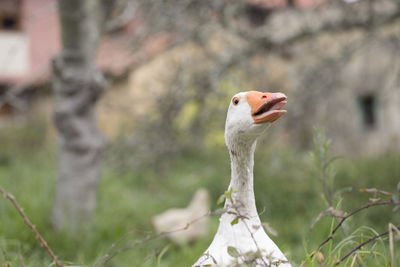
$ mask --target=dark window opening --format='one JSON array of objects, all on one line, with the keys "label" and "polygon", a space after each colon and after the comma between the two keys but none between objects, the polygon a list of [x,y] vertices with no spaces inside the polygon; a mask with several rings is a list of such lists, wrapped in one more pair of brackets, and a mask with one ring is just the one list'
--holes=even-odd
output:
[{"label": "dark window opening", "polygon": [[1,23],[1,28],[4,29],[9,30],[13,30],[18,28],[18,23],[17,18],[13,17],[3,17]]},{"label": "dark window opening", "polygon": [[[11,106],[7,103],[0,103],[0,117],[4,115],[8,115],[12,114],[12,106]],[[10,88],[8,85],[4,84],[0,84],[0,99],[4,97],[7,92]]]},{"label": "dark window opening", "polygon": [[0,98],[4,96],[6,93],[9,87],[8,85],[0,83]]},{"label": "dark window opening", "polygon": [[22,9],[21,10],[22,4],[21,6],[22,1],[20,0],[0,0],[0,30],[7,30],[16,31],[20,30],[21,23]]},{"label": "dark window opening", "polygon": [[270,9],[257,6],[253,5],[247,5],[245,11],[248,18],[250,22],[253,26],[262,26],[265,22],[268,16],[271,12],[271,10]]},{"label": "dark window opening", "polygon": [[366,94],[368,95],[363,95],[358,98],[359,108],[360,106],[362,124],[364,128],[370,130],[376,127],[377,122],[376,107],[377,103],[376,98],[373,94]]}]

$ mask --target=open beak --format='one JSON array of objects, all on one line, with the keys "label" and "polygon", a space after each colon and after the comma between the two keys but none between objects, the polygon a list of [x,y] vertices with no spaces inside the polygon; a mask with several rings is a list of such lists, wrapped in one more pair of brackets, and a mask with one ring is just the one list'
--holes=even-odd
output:
[{"label": "open beak", "polygon": [[247,93],[247,101],[251,108],[251,114],[255,124],[259,124],[267,122],[273,122],[279,118],[288,111],[282,110],[283,106],[288,102],[286,101],[287,97],[282,93],[264,93],[256,91],[251,91]]}]

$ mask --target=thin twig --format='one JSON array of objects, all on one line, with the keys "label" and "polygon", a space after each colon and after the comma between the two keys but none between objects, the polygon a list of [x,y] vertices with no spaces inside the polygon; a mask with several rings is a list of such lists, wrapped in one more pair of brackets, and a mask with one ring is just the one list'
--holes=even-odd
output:
[{"label": "thin twig", "polygon": [[357,255],[354,255],[353,259],[351,263],[350,267],[354,267],[355,263],[356,263]]},{"label": "thin twig", "polygon": [[[348,257],[353,254],[353,253],[361,248],[367,244],[370,243],[379,238],[389,234],[389,231],[386,231],[371,238],[360,244],[354,248],[350,251],[338,261],[334,264],[336,265],[340,264],[342,262]],[[398,229],[400,229],[400,226],[395,227]]]},{"label": "thin twig", "polygon": [[24,263],[21,251],[21,246],[19,242],[18,244],[18,255],[20,263],[20,266],[23,267],[25,266]]},{"label": "thin twig", "polygon": [[156,255],[161,251],[158,250],[154,250],[146,256],[143,261],[136,265],[134,266],[140,267],[138,266],[143,266],[144,264],[145,263],[150,260],[150,259]]},{"label": "thin twig", "polygon": [[130,249],[136,248],[137,247],[150,241],[169,234],[186,230],[193,224],[198,221],[202,219],[211,215],[216,214],[216,212],[207,212],[207,213],[187,223],[184,227],[169,231],[164,231],[157,234],[149,235],[145,238],[137,241],[132,244],[132,245],[121,248],[118,249],[111,253],[111,252],[116,246],[118,244],[122,241],[126,239],[127,237],[133,233],[138,232],[137,230],[134,230],[127,233],[121,238],[117,241],[108,249],[106,253],[99,261],[95,263],[94,267],[101,266],[103,266],[108,262],[114,257],[119,254]]},{"label": "thin twig", "polygon": [[[245,220],[246,216],[241,215],[239,210],[234,204],[233,206],[237,213],[237,215],[239,218],[243,223],[250,234],[253,241],[258,251],[262,251],[261,250],[254,236],[254,233],[253,233]],[[261,261],[262,259],[263,264],[265,264],[265,266],[270,266],[270,264],[266,262],[263,256],[261,256]],[[232,199],[231,200],[232,202]],[[233,202],[232,203],[233,205]]]},{"label": "thin twig", "polygon": [[202,256],[205,256],[203,260],[197,265],[193,266],[195,267],[199,267],[204,265],[202,264],[207,261],[210,257],[215,265],[216,263],[217,265],[217,262],[215,258],[210,254],[209,255],[208,251],[204,253],[203,252]]},{"label": "thin twig", "polygon": [[363,188],[365,189],[360,189],[360,192],[373,193],[374,193],[376,197],[376,194],[381,194],[387,196],[392,196],[393,194],[389,192],[377,189],[378,188]]},{"label": "thin twig", "polygon": [[[388,224],[389,238],[389,245],[391,260],[391,267],[395,267],[395,264],[394,243],[395,242],[399,239],[400,235],[400,231],[396,226],[391,223]],[[393,234],[393,229],[395,232],[396,236],[394,239]]]},{"label": "thin twig", "polygon": [[350,217],[359,212],[366,209],[371,208],[369,207],[388,205],[400,205],[397,203],[392,202],[394,201],[386,201],[382,202],[375,202],[369,203],[357,209],[356,209],[347,215],[341,218],[341,219],[337,225],[326,239],[319,245],[317,250],[320,250],[328,241],[332,240],[334,235],[344,222],[346,220]]},{"label": "thin twig", "polygon": [[63,267],[63,265],[58,261],[57,257],[49,246],[47,242],[45,240],[40,234],[36,228],[31,222],[13,195],[9,193],[2,188],[0,186],[0,193],[2,193],[4,197],[5,198],[9,200],[17,210],[20,215],[23,219],[24,223],[29,227],[34,234],[36,238],[40,243],[46,250],[51,257],[55,263],[57,267]]},{"label": "thin twig", "polygon": [[394,249],[393,234],[392,229],[396,227],[390,223],[388,224],[389,238],[389,248],[391,263],[391,267],[394,267]]},{"label": "thin twig", "polygon": [[[229,199],[232,204],[232,206],[231,206],[235,211],[236,214],[235,215],[242,221],[250,235],[257,249],[257,250],[261,252],[261,249],[258,243],[255,238],[253,231],[252,232],[249,226],[245,220],[247,219],[247,216],[242,215],[239,210],[238,205],[235,205],[235,204],[232,197],[227,198]],[[270,260],[271,264],[267,262],[266,262],[265,258],[261,255],[261,260],[264,265],[264,266],[268,267],[272,266],[273,263],[272,260]],[[289,261],[283,261],[285,260],[278,259],[279,264],[282,263],[286,263]],[[247,262],[250,263],[256,263],[254,262]],[[262,225],[259,226],[262,227]],[[245,261],[247,260],[245,259],[244,259]]]},{"label": "thin twig", "polygon": [[138,232],[143,232],[139,230],[132,230],[126,233],[119,239],[110,246],[110,247],[106,252],[104,256],[97,261],[94,265],[94,267],[97,267],[98,265],[99,264],[105,260],[109,257],[112,250],[120,243],[125,240],[131,235]]}]

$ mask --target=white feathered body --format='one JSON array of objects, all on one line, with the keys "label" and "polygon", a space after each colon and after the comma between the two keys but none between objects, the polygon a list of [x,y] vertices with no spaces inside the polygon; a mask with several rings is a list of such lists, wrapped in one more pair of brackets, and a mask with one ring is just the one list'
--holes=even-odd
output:
[{"label": "white feathered body", "polygon": [[[231,157],[231,179],[224,208],[224,212],[221,216],[218,230],[212,242],[208,248],[193,266],[202,266],[206,265],[219,266],[236,266],[245,263],[251,263],[255,266],[272,266],[287,267],[291,266],[286,257],[264,231],[255,204],[253,177],[254,155],[257,137],[264,133],[269,123],[274,121],[286,112],[280,109],[286,102],[286,96],[280,93],[262,93],[253,91],[241,93],[234,96],[229,107],[225,129],[225,140]],[[254,110],[266,109],[255,114]]]}]

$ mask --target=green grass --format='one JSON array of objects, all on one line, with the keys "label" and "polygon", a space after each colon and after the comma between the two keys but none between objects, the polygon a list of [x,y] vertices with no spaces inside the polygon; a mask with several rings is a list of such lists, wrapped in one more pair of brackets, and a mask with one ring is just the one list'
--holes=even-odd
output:
[{"label": "green grass", "polygon": [[[54,198],[55,176],[55,154],[52,149],[40,146],[30,149],[19,147],[2,152],[0,166],[0,185],[15,196],[29,217],[61,260],[79,265],[91,266],[106,253],[107,249],[127,232],[134,229],[141,231],[131,235],[117,247],[123,247],[146,237],[146,231],[152,230],[150,222],[152,216],[169,208],[186,206],[195,190],[200,187],[206,187],[212,196],[213,210],[218,208],[216,201],[228,186],[230,174],[228,154],[223,146],[203,151],[188,151],[170,160],[166,172],[145,168],[121,171],[106,165],[99,188],[97,208],[90,227],[73,236],[52,231],[49,219]],[[266,210],[260,217],[278,231],[280,236],[273,238],[281,249],[286,252],[295,266],[304,261],[311,266],[321,266],[314,261],[306,257],[326,238],[335,222],[328,216],[319,221],[311,231],[309,227],[318,214],[327,207],[321,195],[321,185],[313,170],[314,166],[308,154],[260,144],[255,157],[255,192],[259,211]],[[334,190],[350,186],[353,191],[342,193],[341,208],[346,212],[368,203],[370,195],[358,192],[359,188],[373,187],[392,192],[396,191],[396,186],[400,179],[400,155],[395,152],[374,158],[347,158],[337,161],[334,167],[336,172]],[[48,266],[52,262],[7,199],[0,198],[0,265],[8,260],[12,266],[19,266],[19,250],[26,266]],[[147,262],[143,263],[147,256],[153,253],[157,255],[164,249],[159,266],[190,266],[208,246],[218,226],[218,217],[213,216],[211,231],[208,237],[191,246],[168,246],[168,240],[160,238],[115,256],[106,266],[157,266],[157,256],[151,257]],[[393,214],[390,207],[374,207],[360,213],[345,223],[347,238],[340,232],[331,244],[327,244],[322,251],[325,257],[326,266],[331,266],[334,256],[343,255],[362,240],[387,229],[388,222],[398,225],[400,221],[399,212]],[[388,240],[384,238],[358,252],[367,266],[389,266]],[[397,260],[400,260],[399,242],[396,242]],[[351,259],[341,266],[350,266]]]}]

